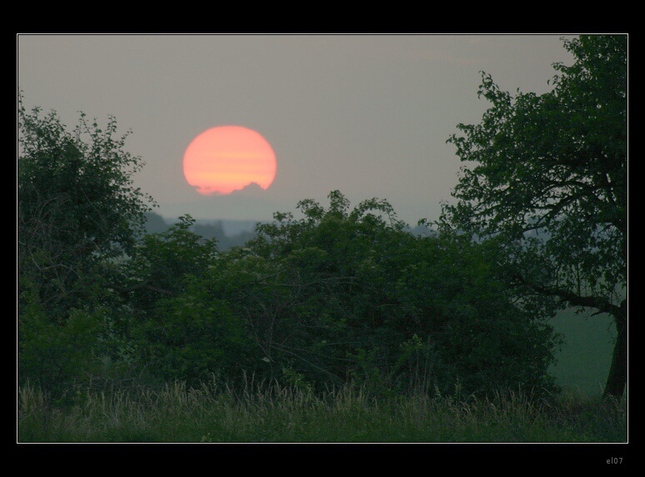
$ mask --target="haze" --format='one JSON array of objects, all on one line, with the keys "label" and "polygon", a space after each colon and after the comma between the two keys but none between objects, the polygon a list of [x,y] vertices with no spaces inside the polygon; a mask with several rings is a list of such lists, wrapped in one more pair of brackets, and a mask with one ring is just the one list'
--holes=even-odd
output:
[{"label": "haze", "polygon": [[[71,129],[77,122],[80,110],[104,125],[108,115],[115,115],[121,132],[133,130],[126,144],[130,153],[141,156],[147,165],[136,177],[136,185],[153,196],[160,206],[156,212],[171,220],[186,212],[199,219],[270,220],[274,211],[293,211],[298,200],[312,198],[323,201],[331,190],[338,189],[354,203],[373,197],[388,199],[402,219],[414,225],[419,218],[437,219],[442,201],[449,201],[461,165],[452,146],[445,142],[459,123],[478,123],[488,104],[477,98],[481,70],[493,75],[494,81],[504,90],[542,93],[549,90],[553,62],[571,63],[571,55],[563,49],[561,38],[568,34],[546,35],[43,35],[19,34],[18,39],[18,86],[24,93],[26,107],[41,106],[45,112],[53,108]],[[181,157],[192,138],[209,127],[234,123],[256,130],[268,140],[276,153],[278,169],[274,182],[265,192],[257,186],[225,196],[202,196],[184,180]]]}]

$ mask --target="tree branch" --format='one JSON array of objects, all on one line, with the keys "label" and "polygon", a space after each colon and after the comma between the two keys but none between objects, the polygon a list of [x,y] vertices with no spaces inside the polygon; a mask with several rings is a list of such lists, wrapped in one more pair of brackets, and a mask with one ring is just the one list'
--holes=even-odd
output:
[{"label": "tree branch", "polygon": [[595,296],[582,296],[568,290],[548,287],[534,283],[529,282],[520,275],[516,273],[515,278],[521,283],[539,294],[558,297],[572,306],[594,308],[603,313],[607,313],[611,315],[618,321],[622,323],[626,323],[626,301],[624,300],[620,307],[603,298]]}]

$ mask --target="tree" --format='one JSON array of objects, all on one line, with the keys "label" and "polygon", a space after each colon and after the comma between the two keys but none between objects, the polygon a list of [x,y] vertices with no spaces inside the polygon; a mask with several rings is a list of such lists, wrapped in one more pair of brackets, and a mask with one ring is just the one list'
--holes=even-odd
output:
[{"label": "tree", "polygon": [[74,382],[100,369],[101,358],[105,364],[110,353],[123,355],[126,345],[113,335],[118,322],[124,320],[125,303],[114,291],[124,279],[119,262],[132,251],[145,222],[144,213],[151,209],[152,199],[133,185],[132,177],[143,165],[142,160],[124,150],[126,135],[116,137],[117,123],[112,117],[103,131],[96,122],[90,123],[82,113],[78,124],[70,133],[54,111],[42,117],[39,107],[27,112],[20,94],[18,112],[19,151],[18,164],[18,296],[20,377],[41,384],[49,393],[64,394]]},{"label": "tree", "polygon": [[564,42],[564,47],[574,55],[574,65],[555,64],[554,68],[561,73],[553,78],[551,91],[541,95],[517,92],[515,96],[500,90],[489,75],[483,74],[479,94],[492,103],[478,125],[457,125],[464,135],[452,135],[448,141],[455,145],[461,161],[474,163],[473,168],[463,167],[453,195],[458,201],[453,205],[444,205],[442,225],[473,234],[481,240],[494,238],[503,251],[499,264],[510,282],[529,304],[531,297],[553,299],[554,305],[595,309],[599,313],[609,313],[614,319],[618,333],[604,395],[621,396],[626,382],[627,300],[627,265],[626,44],[626,36],[580,36]]},{"label": "tree", "polygon": [[28,287],[37,287],[39,298],[52,316],[61,320],[69,309],[88,302],[88,287],[100,288],[97,283],[110,272],[109,261],[130,252],[145,223],[144,213],[151,209],[152,199],[133,185],[132,177],[143,165],[142,159],[123,150],[127,133],[119,138],[115,136],[117,128],[116,120],[111,116],[104,131],[95,121],[90,124],[83,113],[74,131],[68,132],[54,111],[42,117],[38,107],[28,112],[19,96],[18,223],[19,280],[21,293]]}]

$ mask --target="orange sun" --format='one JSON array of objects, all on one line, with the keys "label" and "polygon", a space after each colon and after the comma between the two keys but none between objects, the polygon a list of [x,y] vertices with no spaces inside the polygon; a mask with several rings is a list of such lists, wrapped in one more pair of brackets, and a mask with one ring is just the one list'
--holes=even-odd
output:
[{"label": "orange sun", "polygon": [[183,162],[184,175],[188,183],[197,189],[200,194],[207,195],[218,194],[225,195],[254,183],[266,190],[274,180],[276,171],[276,157],[271,145],[256,131],[240,126],[227,125],[210,128],[196,137],[189,145],[184,153]]}]

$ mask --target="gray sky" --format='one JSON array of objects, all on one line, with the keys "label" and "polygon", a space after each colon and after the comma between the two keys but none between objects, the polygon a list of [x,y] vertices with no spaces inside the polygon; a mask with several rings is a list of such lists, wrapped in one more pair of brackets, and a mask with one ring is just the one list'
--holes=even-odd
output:
[{"label": "gray sky", "polygon": [[[136,185],[153,196],[160,206],[156,211],[171,220],[186,212],[196,218],[270,220],[274,211],[293,211],[298,200],[312,197],[325,203],[328,192],[339,188],[354,204],[373,197],[388,199],[402,219],[414,225],[419,218],[437,219],[442,201],[449,201],[461,164],[452,145],[445,142],[459,123],[478,123],[488,104],[476,96],[482,69],[504,90],[542,93],[550,90],[547,81],[554,76],[553,62],[572,63],[572,57],[564,48],[559,35],[18,35],[18,79],[27,107],[40,106],[46,111],[54,109],[70,129],[76,125],[81,110],[104,125],[108,115],[115,115],[121,132],[132,129],[126,150],[142,157],[147,165],[135,178]],[[258,131],[270,142],[278,158],[276,179],[267,191],[247,190],[227,196],[201,196],[183,178],[182,161],[184,150],[195,136],[212,126],[238,124]]]}]

